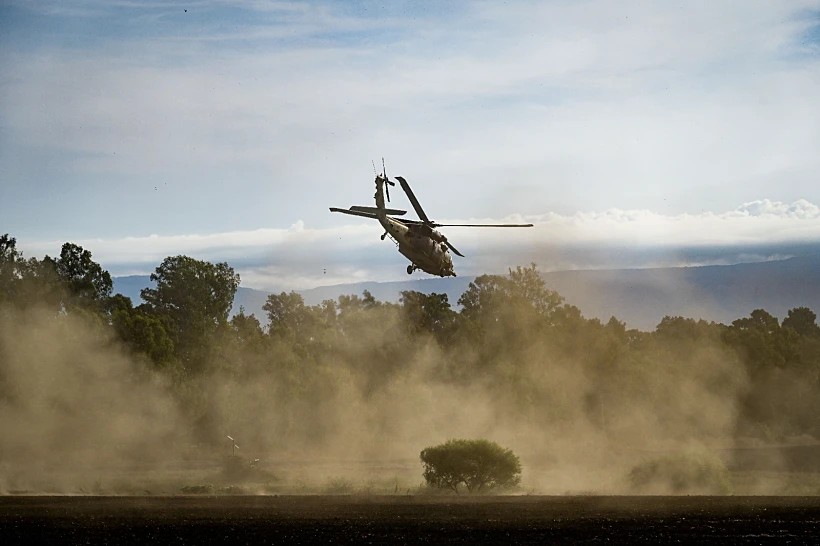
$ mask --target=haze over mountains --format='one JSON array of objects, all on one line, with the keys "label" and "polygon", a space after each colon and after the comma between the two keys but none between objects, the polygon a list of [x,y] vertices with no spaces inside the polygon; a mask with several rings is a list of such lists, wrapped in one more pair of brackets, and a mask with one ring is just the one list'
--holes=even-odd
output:
[{"label": "haze over mountains", "polygon": [[[762,308],[782,319],[789,309],[804,306],[820,313],[820,256],[753,263],[671,268],[561,271],[541,273],[548,286],[566,298],[566,302],[578,306],[586,317],[596,317],[604,321],[613,316],[627,323],[628,328],[652,330],[665,315],[681,316],[725,323],[746,316],[754,309]],[[359,294],[368,289],[378,300],[398,302],[401,291],[413,290],[425,293],[446,293],[453,307],[475,277],[419,278],[397,282],[367,282],[320,287],[298,291],[308,305],[315,305],[326,299],[335,299],[344,294]],[[268,322],[262,309],[269,292],[241,287],[237,291],[232,312],[237,313],[241,305],[247,314],[253,313],[264,323]],[[114,277],[114,291],[132,298],[136,305],[140,302],[139,291],[152,284],[149,275]]]}]

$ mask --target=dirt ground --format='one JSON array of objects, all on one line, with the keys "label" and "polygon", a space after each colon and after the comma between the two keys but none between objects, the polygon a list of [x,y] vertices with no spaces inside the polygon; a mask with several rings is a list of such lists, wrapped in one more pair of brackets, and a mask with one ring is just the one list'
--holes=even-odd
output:
[{"label": "dirt ground", "polygon": [[820,516],[820,497],[564,497],[508,496],[503,497],[323,496],[121,497],[61,496],[0,496],[0,532],[4,545],[34,540],[58,543],[128,544],[132,543],[309,544],[418,544],[422,543],[529,544],[552,542],[694,543],[699,542],[815,544]]}]

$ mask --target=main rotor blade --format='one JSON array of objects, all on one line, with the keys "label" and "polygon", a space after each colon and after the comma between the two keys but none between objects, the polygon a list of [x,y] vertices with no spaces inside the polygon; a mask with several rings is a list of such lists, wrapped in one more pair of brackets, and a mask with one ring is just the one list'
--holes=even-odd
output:
[{"label": "main rotor blade", "polygon": [[420,219],[426,223],[430,223],[430,220],[424,212],[420,204],[404,178],[400,176],[394,177],[398,180],[402,188],[407,195]]},{"label": "main rotor blade", "polygon": [[432,223],[432,227],[534,227],[534,224],[444,224]]},{"label": "main rotor blade", "polygon": [[364,212],[360,212],[347,209],[343,209],[331,207],[330,210],[332,212],[337,212],[350,215],[368,218],[374,219],[378,219],[378,216],[376,214]]},{"label": "main rotor blade", "polygon": [[376,213],[381,212],[385,214],[390,215],[400,216],[406,214],[407,211],[387,208],[379,209],[375,207],[357,206],[352,206],[347,210],[358,212],[363,212]]},{"label": "main rotor blade", "polygon": [[445,243],[449,248],[451,250],[457,255],[461,257],[464,257],[464,255],[459,252],[449,241],[445,241]]}]

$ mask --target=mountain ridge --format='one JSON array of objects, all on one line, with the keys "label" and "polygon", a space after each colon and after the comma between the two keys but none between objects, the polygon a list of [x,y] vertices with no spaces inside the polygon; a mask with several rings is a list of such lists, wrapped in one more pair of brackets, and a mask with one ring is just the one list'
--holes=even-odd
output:
[{"label": "mountain ridge", "polygon": [[[634,269],[574,270],[540,273],[548,287],[563,296],[567,302],[580,308],[585,317],[605,320],[614,316],[631,327],[651,331],[664,316],[682,316],[726,323],[747,316],[753,309],[762,308],[782,319],[790,308],[807,307],[820,314],[820,256],[792,258],[775,261],[720,265]],[[368,289],[378,300],[397,302],[402,290],[415,290],[426,293],[446,293],[453,307],[475,277],[413,279],[383,282],[369,281],[318,287],[295,291],[302,295],[307,305],[315,305],[326,299],[336,299],[343,294],[359,294]],[[248,314],[254,313],[263,323],[267,322],[262,308],[270,292],[240,286],[235,297],[232,313],[237,313],[241,305]],[[139,289],[152,285],[148,275],[114,277],[115,291],[139,301]]]}]

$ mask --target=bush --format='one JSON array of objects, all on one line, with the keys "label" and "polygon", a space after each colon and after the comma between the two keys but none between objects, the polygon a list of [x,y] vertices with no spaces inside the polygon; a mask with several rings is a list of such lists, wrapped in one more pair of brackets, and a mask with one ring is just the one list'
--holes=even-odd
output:
[{"label": "bush", "polygon": [[505,449],[496,443],[483,439],[468,440],[464,439],[450,439],[446,443],[426,448],[420,452],[420,458],[424,466],[423,476],[429,486],[444,489],[450,489],[459,494],[459,486],[463,484],[470,493],[485,492],[494,489],[514,487],[520,483],[521,464],[517,456],[509,449]]},{"label": "bush", "polygon": [[346,495],[353,493],[354,489],[353,484],[342,478],[332,478],[334,479],[329,479],[325,490],[327,494]]},{"label": "bush", "polygon": [[647,460],[634,467],[629,474],[628,478],[633,489],[642,494],[681,494],[726,495],[732,494],[732,487],[729,473],[724,463],[716,457],[708,454],[675,454]]},{"label": "bush", "polygon": [[212,494],[216,491],[213,485],[208,483],[208,484],[195,485],[189,486],[184,486],[179,489],[184,493],[189,494]]}]

